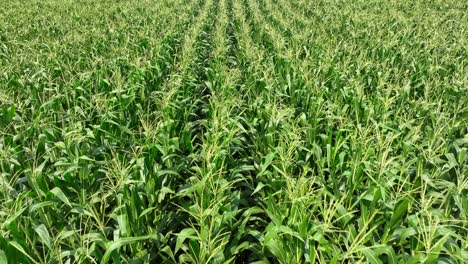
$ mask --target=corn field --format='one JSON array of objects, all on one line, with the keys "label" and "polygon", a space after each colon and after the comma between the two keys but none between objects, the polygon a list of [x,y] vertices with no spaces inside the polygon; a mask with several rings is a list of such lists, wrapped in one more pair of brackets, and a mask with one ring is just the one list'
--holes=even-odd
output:
[{"label": "corn field", "polygon": [[468,2],[461,0],[44,0],[0,0],[0,263],[131,263],[256,263],[468,263]]}]

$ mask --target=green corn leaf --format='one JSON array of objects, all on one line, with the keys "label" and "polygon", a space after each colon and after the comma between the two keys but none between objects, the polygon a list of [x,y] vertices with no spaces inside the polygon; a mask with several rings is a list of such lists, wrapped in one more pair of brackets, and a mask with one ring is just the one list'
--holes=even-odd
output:
[{"label": "green corn leaf", "polygon": [[53,194],[60,200],[64,203],[70,207],[72,207],[70,202],[69,200],[63,192],[59,187],[56,187],[49,191]]},{"label": "green corn leaf", "polygon": [[397,224],[402,222],[405,215],[407,214],[409,206],[409,200],[407,199],[403,199],[396,203],[393,211],[392,216],[390,220],[387,224],[385,230],[389,230],[395,227]]},{"label": "green corn leaf", "polygon": [[192,239],[196,239],[196,235],[195,237],[196,231],[192,228],[186,228],[181,231],[181,232],[177,234],[177,239],[175,249],[175,251],[173,252],[177,253],[182,246],[182,245],[187,238]]},{"label": "green corn leaf", "polygon": [[44,244],[50,249],[52,248],[52,244],[49,232],[48,231],[44,224],[41,224],[34,229],[37,234],[38,234],[41,241]]},{"label": "green corn leaf", "polygon": [[38,262],[27,253],[24,249],[18,242],[14,241],[10,241],[9,244],[9,245],[13,247],[23,254],[24,256],[28,257],[31,261],[31,262],[36,264],[38,263],[40,262]]},{"label": "green corn leaf", "polygon": [[157,236],[153,235],[149,235],[147,236],[136,237],[126,238],[121,238],[115,241],[109,242],[108,243],[106,247],[108,247],[107,248],[102,258],[100,263],[103,264],[108,263],[112,253],[123,246],[137,242],[147,240],[157,240]]}]

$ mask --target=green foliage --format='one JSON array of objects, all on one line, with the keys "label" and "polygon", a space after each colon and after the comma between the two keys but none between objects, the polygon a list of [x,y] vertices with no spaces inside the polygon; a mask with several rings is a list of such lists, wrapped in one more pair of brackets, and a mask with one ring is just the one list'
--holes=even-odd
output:
[{"label": "green foliage", "polygon": [[458,0],[411,1],[201,0],[138,0],[134,1],[14,0],[0,3],[0,263],[416,263],[466,263],[468,259],[468,164],[467,39],[468,15],[466,2]]}]

